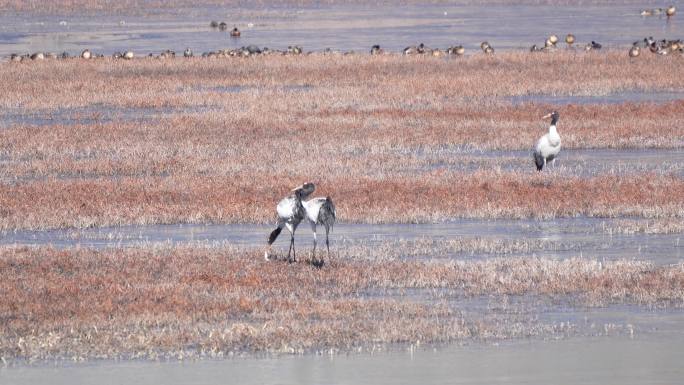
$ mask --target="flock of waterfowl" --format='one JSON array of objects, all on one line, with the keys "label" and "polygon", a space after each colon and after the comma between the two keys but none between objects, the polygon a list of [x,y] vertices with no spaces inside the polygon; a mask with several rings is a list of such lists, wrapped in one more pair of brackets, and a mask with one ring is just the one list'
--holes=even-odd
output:
[{"label": "flock of waterfowl", "polygon": [[658,16],[664,14],[669,18],[670,17],[674,16],[676,12],[676,7],[673,5],[671,5],[664,9],[660,8],[644,9],[640,11],[640,15],[643,16]]},{"label": "flock of waterfowl", "polygon": [[[206,58],[246,57],[262,55],[305,55],[317,54],[312,51],[307,52],[299,45],[288,46],[286,50],[271,49],[254,45],[249,45],[234,49],[224,49],[205,52],[198,56]],[[669,39],[656,40],[652,37],[648,37],[641,40],[635,41],[628,51],[630,57],[638,57],[642,49],[647,49],[651,52],[660,55],[666,55],[675,53],[684,54],[684,44],[681,39],[667,40]],[[102,58],[106,56],[85,49],[79,55],[71,56],[67,51],[60,54],[40,52],[20,54],[14,53],[9,56],[10,62],[20,62],[28,60],[61,59],[77,58],[88,59]],[[465,49],[463,45],[450,46],[445,49],[433,48],[421,43],[404,48],[401,53],[408,56],[421,55],[438,57],[447,56],[465,56]],[[558,45],[559,39],[557,35],[553,34],[548,37],[543,46],[532,45],[529,52],[552,52],[559,49]],[[164,50],[158,54],[150,53],[145,57],[161,59],[174,58],[178,56],[174,50]],[[117,51],[111,55],[112,58],[129,60],[137,57],[132,50],[121,52]],[[379,45],[373,45],[370,50],[370,55],[384,55],[393,53],[384,49]],[[572,33],[565,36],[566,49],[574,50],[576,39]],[[324,55],[345,55],[356,54],[352,51],[342,52],[327,48],[320,53]],[[494,48],[488,41],[484,41],[479,45],[484,54],[491,54],[495,52]],[[600,50],[603,45],[595,41],[591,41],[584,46],[584,51]],[[190,48],[186,48],[181,55],[186,58],[196,57]]]}]

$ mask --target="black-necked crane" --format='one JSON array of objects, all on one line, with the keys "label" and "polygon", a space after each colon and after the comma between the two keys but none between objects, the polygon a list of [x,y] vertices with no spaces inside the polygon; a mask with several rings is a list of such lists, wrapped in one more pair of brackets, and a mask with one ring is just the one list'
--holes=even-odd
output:
[{"label": "black-necked crane", "polygon": [[336,212],[334,204],[330,197],[317,197],[304,202],[304,206],[306,214],[312,229],[314,239],[313,244],[312,262],[320,267],[324,262],[316,260],[317,232],[316,234],[317,225],[323,225],[325,229],[327,254],[327,259],[329,259],[329,233],[333,226],[336,220]]},{"label": "black-necked crane", "polygon": [[546,119],[551,118],[552,120],[549,128],[549,132],[543,136],[538,140],[533,153],[534,160],[538,171],[541,171],[546,164],[550,161],[555,165],[555,160],[561,149],[561,139],[557,131],[556,125],[560,116],[557,111],[554,111],[546,115],[541,119]]},{"label": "black-necked crane", "polygon": [[281,200],[276,207],[277,215],[277,228],[271,232],[268,241],[268,248],[264,254],[267,261],[269,258],[269,253],[272,245],[282,231],[283,227],[287,227],[291,234],[290,247],[288,251],[288,262],[296,262],[296,256],[294,244],[294,236],[296,229],[300,223],[306,216],[306,212],[302,201],[312,193],[315,189],[314,183],[304,183],[304,184],[292,190],[291,194]]}]

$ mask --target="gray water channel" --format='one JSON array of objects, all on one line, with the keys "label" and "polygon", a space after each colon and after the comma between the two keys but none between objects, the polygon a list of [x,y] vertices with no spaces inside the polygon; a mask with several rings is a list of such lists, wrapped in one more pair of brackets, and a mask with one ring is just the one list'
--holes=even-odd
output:
[{"label": "gray water channel", "polygon": [[[595,259],[629,259],[648,260],[660,264],[681,262],[684,257],[684,236],[680,234],[617,234],[610,230],[620,226],[619,220],[595,218],[569,218],[550,220],[461,220],[456,222],[433,224],[337,224],[331,236],[331,250],[353,246],[381,246],[400,241],[412,242],[424,240],[443,241],[463,239],[477,239],[510,241],[521,240],[536,240],[545,241],[545,247],[525,254],[553,258],[583,257]],[[4,233],[0,238],[0,245],[50,245],[60,248],[77,246],[101,248],[114,247],[134,247],[153,244],[181,245],[191,243],[224,243],[248,247],[265,247],[268,234],[273,230],[272,226],[251,224],[192,225],[163,225],[78,229],[46,231],[21,231]],[[303,224],[297,231],[297,250],[309,253],[312,243],[312,236],[308,224]],[[484,258],[502,256],[498,254],[457,252],[445,256],[452,258]],[[286,252],[289,242],[289,235],[284,233],[275,243],[275,251]],[[319,228],[319,237],[325,233]]]},{"label": "gray water channel", "polygon": [[[454,4],[368,5],[332,5],[264,7],[202,7],[156,11],[138,11],[133,16],[83,15],[55,16],[3,13],[0,17],[0,57],[14,52],[65,51],[75,54],[86,48],[107,54],[128,49],[143,54],[169,49],[181,51],[188,47],[197,52],[244,46],[252,44],[283,50],[290,45],[301,45],[307,50],[321,51],[328,48],[366,52],[376,43],[393,52],[422,42],[429,46],[445,48],[457,44],[463,44],[469,52],[477,52],[481,41],[487,40],[498,50],[526,48],[533,44],[542,44],[549,34],[575,33],[579,48],[593,39],[607,46],[625,46],[646,36],[661,38],[681,38],[684,34],[684,25],[680,17],[640,17],[639,13],[642,5],[529,6],[511,5],[467,6]],[[210,20],[223,21],[242,30],[242,37],[236,39],[209,27]]]},{"label": "gray water channel", "polygon": [[627,90],[622,92],[603,95],[556,95],[538,94],[514,96],[505,99],[516,105],[529,103],[562,105],[577,104],[581,105],[592,104],[619,104],[628,102],[633,103],[645,103],[660,104],[678,100],[684,99],[684,91],[674,92],[653,91],[631,90]]}]

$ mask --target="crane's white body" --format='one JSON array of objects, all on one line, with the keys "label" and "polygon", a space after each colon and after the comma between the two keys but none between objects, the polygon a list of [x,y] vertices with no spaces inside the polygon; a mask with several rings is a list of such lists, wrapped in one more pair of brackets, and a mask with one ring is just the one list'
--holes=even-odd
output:
[{"label": "crane's white body", "polygon": [[301,200],[307,197],[314,191],[315,187],[312,183],[305,183],[305,184],[292,190],[291,194],[280,201],[276,206],[277,218],[277,227],[270,235],[268,241],[268,248],[265,253],[265,259],[268,260],[271,246],[280,233],[283,227],[286,227],[291,234],[290,247],[288,253],[288,260],[292,262],[296,261],[296,257],[294,243],[294,235],[297,228],[301,221],[306,217],[306,212]]},{"label": "crane's white body", "polygon": [[533,155],[538,172],[541,171],[550,160],[555,167],[555,160],[561,149],[561,139],[556,126],[558,119],[558,113],[554,111],[553,113],[546,116],[546,117],[551,116],[552,120],[548,133],[544,135],[537,141]]},{"label": "crane's white body", "polygon": [[317,225],[321,224],[325,227],[327,254],[329,258],[329,233],[333,226],[336,220],[336,209],[330,197],[317,197],[303,203],[307,217],[311,226],[314,238],[313,253],[314,262],[316,262],[315,258],[315,254],[317,242]]},{"label": "crane's white body", "polygon": [[540,154],[545,160],[554,160],[560,152],[561,148],[561,140],[560,136],[557,131],[557,127],[553,125],[549,127],[549,132],[541,137],[538,141],[535,148],[536,152]]}]

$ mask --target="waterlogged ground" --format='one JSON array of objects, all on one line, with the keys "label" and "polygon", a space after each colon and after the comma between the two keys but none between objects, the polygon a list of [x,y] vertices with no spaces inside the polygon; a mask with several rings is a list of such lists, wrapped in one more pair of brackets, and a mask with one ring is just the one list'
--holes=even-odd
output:
[{"label": "waterlogged ground", "polygon": [[[46,16],[3,14],[0,18],[0,38],[8,43],[0,46],[0,56],[15,52],[48,51],[78,53],[86,47],[107,54],[128,49],[144,54],[170,49],[182,52],[187,46],[198,52],[245,46],[251,44],[284,50],[290,45],[302,45],[307,50],[321,51],[328,48],[344,51],[353,50],[367,52],[373,44],[379,44],[389,50],[398,51],[409,45],[422,42],[430,46],[445,48],[452,45],[463,44],[468,51],[478,50],[481,41],[488,40],[497,50],[526,48],[533,44],[543,44],[548,33],[575,33],[580,48],[589,41],[598,41],[609,47],[629,45],[635,40],[651,35],[661,38],[679,38],[684,34],[683,23],[677,18],[639,17],[640,5],[624,6],[584,6],[580,7],[497,5],[484,7],[455,5],[438,5],[366,6],[356,4],[352,6],[272,7],[239,9],[203,7],[160,11],[140,11],[136,14],[111,16],[91,15]],[[231,39],[226,32],[220,33],[208,27],[211,20],[224,21],[231,27],[236,26],[243,30],[241,39]]]},{"label": "waterlogged ground", "polygon": [[[626,259],[645,260],[660,264],[680,263],[684,257],[684,236],[680,227],[659,226],[647,220],[633,220],[590,218],[568,218],[544,221],[520,220],[464,220],[450,223],[432,224],[337,224],[331,235],[331,247],[334,256],[347,257],[362,249],[369,259],[388,250],[398,250],[397,255],[407,258],[483,258],[503,256],[534,256],[558,258],[581,257],[604,260]],[[229,244],[252,248],[265,247],[266,239],[273,227],[266,225],[185,225],[133,226],[45,231],[20,231],[4,233],[0,241],[4,245],[25,245],[40,246],[51,245],[58,248],[81,247],[105,248],[159,245],[220,245]],[[298,229],[296,246],[303,255],[310,253],[312,238],[310,227],[305,223]],[[284,233],[275,243],[276,250],[284,253],[289,245],[289,235]],[[318,228],[320,246],[324,244],[324,229]]]},{"label": "waterlogged ground", "polygon": [[[422,42],[435,48],[463,44],[471,56],[462,62],[434,60],[434,65],[474,73],[486,82],[488,68],[501,68],[506,81],[482,87],[453,83],[414,58],[347,58],[349,67],[336,67],[318,56],[319,68],[296,58],[260,58],[232,72],[213,61],[176,61],[93,62],[89,77],[109,91],[88,94],[68,81],[79,61],[61,61],[53,74],[47,62],[5,67],[7,79],[26,79],[1,101],[0,130],[3,137],[0,177],[12,206],[2,207],[2,216],[13,215],[0,237],[4,277],[21,283],[5,288],[0,317],[7,333],[0,333],[0,383],[215,383],[229,379],[241,383],[412,383],[607,384],[678,383],[684,374],[679,361],[684,335],[681,286],[684,240],[680,198],[644,203],[636,217],[626,217],[623,209],[640,205],[658,191],[676,191],[684,174],[684,153],[676,119],[684,95],[671,70],[679,57],[642,57],[640,63],[609,52],[610,60],[580,50],[591,39],[621,50],[642,37],[682,38],[681,18],[639,17],[639,6],[596,7],[407,5],[402,7],[336,6],[225,9],[208,7],[87,16],[0,15],[0,55],[39,51],[78,53],[86,47],[104,54],[131,49],[139,56],[165,49],[205,51],[255,44],[280,49],[297,43],[307,50],[367,51],[375,43],[393,51]],[[319,179],[324,194],[364,177],[386,182],[404,177],[411,193],[423,190],[412,177],[480,173],[477,193],[497,204],[507,195],[496,179],[528,190],[528,200],[569,178],[611,197],[601,208],[543,212],[545,219],[457,219],[473,209],[422,224],[351,224],[342,217],[331,236],[331,257],[321,270],[309,265],[312,235],[307,223],[297,231],[298,264],[283,263],[289,236],[285,232],[274,246],[277,261],[263,262],[263,247],[273,226],[256,224],[190,224],[96,227],[104,223],[258,222],[272,214],[271,206],[290,185],[267,186],[244,195],[264,202],[237,210],[253,217],[223,216],[232,206],[220,206],[204,218],[201,204],[188,212],[154,216],[171,201],[181,208],[227,186],[211,184],[195,196],[188,193],[205,182],[231,178],[237,170],[297,181],[321,169],[341,170],[347,179]],[[275,149],[283,147],[273,126],[292,134],[311,126],[336,137],[342,145],[326,148],[329,164],[312,170],[322,153],[289,160],[303,175],[275,174]],[[527,147],[548,127],[536,118],[551,108],[560,109],[564,149],[554,167],[537,176]],[[489,40],[497,50],[523,50],[554,32],[562,37],[569,32],[576,34],[578,50],[551,55],[496,54],[494,65],[475,55],[482,40]],[[514,74],[535,65],[552,68],[556,59],[577,70],[586,62],[592,75],[576,85],[574,76],[555,82],[538,80],[536,71],[519,82]],[[376,185],[346,194],[334,190],[341,215],[362,206],[349,198],[372,193]],[[245,125],[253,136],[244,141],[265,147],[237,151],[227,146],[239,134],[227,130]],[[66,189],[59,201],[77,200],[47,222],[42,207],[53,207],[56,189]],[[209,28],[209,20],[225,21],[243,30],[240,40]],[[626,181],[625,196],[653,188],[635,202],[611,193],[612,181]],[[118,192],[121,177],[141,186],[98,201],[91,191]],[[150,75],[145,94],[124,86],[141,74]],[[140,198],[152,211],[115,216],[119,208],[132,209]],[[468,135],[444,140],[465,116]],[[381,211],[351,220],[388,222]],[[349,78],[349,68],[367,69],[369,78]],[[365,135],[386,127],[376,137],[407,137],[387,143]],[[375,86],[369,96],[343,84]],[[261,85],[264,64],[276,80]],[[418,78],[402,79],[399,69],[409,68]],[[212,196],[209,203],[235,198],[233,194]],[[532,217],[501,211],[491,217]],[[505,88],[506,82],[527,83],[523,89]],[[643,76],[657,65],[662,77]],[[589,218],[586,213],[603,213],[615,218]],[[69,188],[86,182],[79,197]],[[319,251],[324,255],[323,230],[319,228]],[[49,80],[33,83],[37,69]],[[89,217],[103,211],[118,219]],[[504,127],[492,143],[492,127]],[[154,186],[161,186],[160,200],[154,200]],[[609,84],[606,75],[622,73]],[[175,131],[197,125],[203,130]],[[47,232],[22,229],[61,228]],[[363,130],[360,137],[345,127]],[[104,360],[72,364],[95,357]]]},{"label": "waterlogged ground", "polygon": [[236,358],[226,360],[187,362],[128,362],[9,368],[0,368],[0,376],[6,384],[36,384],[49,383],[57,385],[79,383],[116,384],[120,383],[153,384],[200,384],[224,382],[228,378],[237,383],[246,384],[357,384],[539,384],[560,383],[570,385],[603,384],[612,385],[677,384],[684,373],[679,358],[684,337],[679,319],[679,328],[670,326],[648,336],[630,336],[586,338],[558,341],[523,341],[430,348],[410,346],[391,352],[381,351],[347,355],[325,354],[313,356],[248,359]]}]

